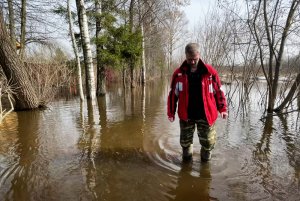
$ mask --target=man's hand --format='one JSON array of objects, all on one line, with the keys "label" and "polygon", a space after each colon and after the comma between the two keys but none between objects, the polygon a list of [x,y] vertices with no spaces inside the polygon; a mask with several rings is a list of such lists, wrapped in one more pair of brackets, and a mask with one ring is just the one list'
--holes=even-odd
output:
[{"label": "man's hand", "polygon": [[221,118],[223,119],[227,119],[228,115],[228,113],[226,112],[221,112]]},{"label": "man's hand", "polygon": [[172,117],[168,117],[168,118],[170,122],[174,122],[174,119],[176,118]]}]

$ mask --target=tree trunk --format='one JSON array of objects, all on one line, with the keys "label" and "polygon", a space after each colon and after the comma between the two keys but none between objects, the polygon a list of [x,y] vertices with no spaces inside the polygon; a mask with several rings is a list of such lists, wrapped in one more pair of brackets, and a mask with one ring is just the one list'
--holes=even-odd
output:
[{"label": "tree trunk", "polygon": [[39,107],[39,101],[36,93],[27,73],[25,69],[24,63],[22,62],[17,54],[15,49],[11,42],[10,38],[8,34],[5,26],[1,9],[0,10],[0,66],[2,66],[4,72],[7,79],[11,85],[15,93],[13,95],[16,103],[15,108],[17,110],[23,110],[34,109]]},{"label": "tree trunk", "polygon": [[[133,12],[134,4],[134,0],[132,0],[130,1],[129,14],[129,24],[130,34],[134,33],[133,32],[133,18],[134,12],[133,14],[134,10]],[[134,88],[135,87],[134,72],[134,62],[132,57],[130,60],[130,82],[131,88]]]},{"label": "tree trunk", "polygon": [[141,27],[142,41],[142,64],[141,77],[141,81],[143,85],[146,81],[146,69],[145,54],[145,44],[144,29],[143,23],[141,23]]},{"label": "tree trunk", "polygon": [[124,88],[126,85],[126,70],[124,66],[122,68],[122,81]]},{"label": "tree trunk", "polygon": [[[274,45],[274,40],[271,38],[270,27],[268,18],[268,14],[266,9],[267,7],[266,3],[267,4],[266,0],[264,0],[263,5],[264,14],[264,18],[265,28],[267,36],[269,51],[269,63],[268,74],[270,82],[269,96],[268,107],[268,112],[272,112],[273,111],[276,97],[277,86],[273,83],[276,83],[274,78],[274,81],[273,78],[273,62],[274,56],[275,56],[273,51]],[[274,92],[275,86],[276,86],[275,94]]]},{"label": "tree trunk", "polygon": [[107,108],[106,97],[100,97],[96,100],[98,101],[99,117],[100,115],[99,119],[100,121],[99,123],[101,127],[101,131],[102,130],[107,128]]},{"label": "tree trunk", "polygon": [[27,16],[26,11],[26,0],[22,0],[21,15],[21,28],[20,45],[20,50],[19,54],[21,58],[24,58],[25,50],[26,31],[26,14]]},{"label": "tree trunk", "polygon": [[[289,12],[283,31],[281,36],[280,47],[276,61],[274,77],[272,84],[272,88],[268,90],[272,91],[271,92],[269,98],[268,108],[268,112],[276,111],[274,109],[275,105],[275,101],[277,96],[278,83],[280,70],[281,67],[282,57],[284,53],[285,44],[289,33],[289,31],[293,22],[293,19],[296,11],[299,5],[299,0],[293,0]],[[273,52],[271,52],[270,55],[273,55]]]},{"label": "tree trunk", "polygon": [[14,47],[16,47],[16,43],[15,28],[15,24],[14,15],[15,17],[14,13],[13,2],[12,0],[8,0],[9,17],[9,26],[10,34],[10,38]]},{"label": "tree trunk", "polygon": [[76,0],[77,11],[78,13],[78,18],[82,42],[85,67],[86,71],[86,84],[87,98],[92,100],[96,98],[95,80],[94,77],[93,61],[90,43],[90,39],[89,35],[88,24],[84,2],[84,0]]},{"label": "tree trunk", "polygon": [[140,0],[138,0],[139,14],[139,19],[141,31],[142,43],[142,59],[141,76],[141,80],[140,78],[142,85],[145,83],[146,79],[146,70],[145,53],[145,39],[144,26],[142,18],[143,13],[144,9],[143,10],[143,5],[141,5]]},{"label": "tree trunk", "polygon": [[297,101],[298,110],[300,110],[300,87],[298,87]]},{"label": "tree trunk", "polygon": [[100,63],[98,66],[98,60],[97,62],[97,96],[104,96],[106,93],[106,78],[105,69],[104,65]]},{"label": "tree trunk", "polygon": [[73,29],[73,22],[70,7],[70,0],[68,0],[67,3],[68,18],[69,22],[69,30],[71,37],[73,49],[75,55],[77,70],[77,71],[78,89],[80,94],[80,98],[83,102],[84,98],[83,89],[82,83],[81,68],[80,60],[78,52],[78,48],[77,46],[75,37]]},{"label": "tree trunk", "polygon": [[135,86],[134,72],[133,61],[131,61],[130,64],[130,84],[131,88],[134,88]]},{"label": "tree trunk", "polygon": [[274,109],[275,112],[279,112],[280,111],[286,106],[289,101],[291,101],[297,89],[300,85],[300,73],[298,73],[298,74],[295,81],[294,82],[288,94],[283,101],[278,107]]},{"label": "tree trunk", "polygon": [[[106,94],[106,83],[105,66],[102,64],[101,59],[101,52],[102,46],[98,44],[96,44],[96,50],[97,56],[96,54],[97,60],[97,96],[102,96]],[[101,31],[101,18],[100,16],[102,12],[101,9],[101,2],[100,0],[96,0],[95,5],[97,17],[96,18],[96,38],[100,37]]]}]

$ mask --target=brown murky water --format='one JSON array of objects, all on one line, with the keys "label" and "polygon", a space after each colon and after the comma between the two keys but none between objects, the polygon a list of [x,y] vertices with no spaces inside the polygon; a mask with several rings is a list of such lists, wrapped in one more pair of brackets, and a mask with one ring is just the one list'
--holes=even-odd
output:
[{"label": "brown murky water", "polygon": [[194,138],[194,157],[192,163],[181,163],[181,148],[179,144],[179,130],[178,119],[174,124],[168,121],[166,115],[166,97],[168,93],[168,83],[158,81],[148,84],[144,90],[136,88],[133,93],[118,86],[110,87],[106,98],[99,98],[97,103],[82,103],[77,99],[55,101],[48,110],[43,111],[11,113],[0,126],[0,200],[28,201],[33,200],[106,200],[110,201],[173,200],[181,201],[206,200],[300,200],[300,125],[298,112],[280,116],[270,116],[261,120],[262,112],[257,94],[251,94],[246,106],[242,107],[237,95],[230,97],[230,115],[228,121],[219,119],[216,124],[219,138],[210,163],[200,163],[200,146],[196,134]]}]

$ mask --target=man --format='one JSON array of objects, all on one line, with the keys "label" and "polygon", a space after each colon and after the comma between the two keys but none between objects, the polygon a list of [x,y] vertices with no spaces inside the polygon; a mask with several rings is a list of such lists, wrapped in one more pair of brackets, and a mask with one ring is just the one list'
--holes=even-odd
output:
[{"label": "man", "polygon": [[191,160],[193,152],[193,134],[197,125],[197,133],[200,141],[201,147],[200,153],[202,161],[209,161],[211,158],[211,151],[214,147],[216,139],[216,132],[214,126],[214,124],[218,116],[218,110],[220,113],[222,118],[226,119],[228,115],[226,99],[223,92],[220,88],[221,84],[217,71],[210,65],[205,63],[200,59],[199,46],[197,43],[188,43],[185,48],[186,59],[178,69],[176,69],[172,77],[171,88],[168,98],[168,117],[171,123],[175,118],[175,114],[178,101],[178,114],[180,121],[180,142],[183,152],[182,156],[184,160]]}]

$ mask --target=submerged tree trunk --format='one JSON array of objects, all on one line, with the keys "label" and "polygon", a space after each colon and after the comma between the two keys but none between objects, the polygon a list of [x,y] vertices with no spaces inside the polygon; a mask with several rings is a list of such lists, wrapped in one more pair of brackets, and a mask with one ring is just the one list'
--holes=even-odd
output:
[{"label": "submerged tree trunk", "polygon": [[300,73],[298,73],[298,74],[295,81],[294,82],[289,92],[283,101],[278,107],[273,110],[276,112],[278,112],[282,110],[288,103],[289,102],[291,101],[297,89],[298,87],[299,89],[300,83]]},{"label": "submerged tree trunk", "polygon": [[[97,93],[96,91],[97,96],[102,96],[106,94],[106,83],[105,66],[102,64],[101,59],[101,52],[102,46],[98,44],[96,44],[96,50],[97,56],[96,54],[97,62]],[[101,2],[100,0],[96,0],[95,5],[97,17],[96,18],[96,38],[100,37],[101,31],[101,18],[100,16],[102,12],[101,9]]]},{"label": "submerged tree trunk", "polygon": [[126,70],[124,66],[122,68],[122,81],[124,88],[126,85]]},{"label": "submerged tree trunk", "polygon": [[[272,86],[270,90],[271,92],[269,97],[268,108],[268,112],[272,112],[276,110],[274,109],[275,105],[275,101],[277,96],[278,84],[279,77],[280,73],[280,70],[282,66],[282,58],[284,53],[284,49],[286,44],[287,38],[292,25],[295,13],[299,6],[299,0],[293,0],[286,20],[285,26],[283,27],[283,31],[281,35],[280,47],[278,53],[276,60],[275,70],[274,74],[274,78],[272,82]],[[269,40],[268,41],[269,45],[272,45],[272,48],[274,48],[274,45],[278,45],[273,43],[273,41]],[[269,26],[266,22],[266,30],[269,30]],[[273,56],[273,51],[270,51],[270,56]],[[264,0],[264,6],[266,6],[266,0]],[[265,16],[266,14],[266,10],[265,12]],[[269,78],[272,79],[272,77]],[[266,21],[267,23],[267,18]]]},{"label": "submerged tree trunk", "polygon": [[0,66],[2,66],[4,72],[6,77],[10,84],[14,92],[13,97],[14,95],[15,103],[16,103],[15,108],[17,110],[23,110],[34,109],[39,107],[39,101],[37,95],[26,71],[24,64],[20,59],[20,58],[17,54],[8,34],[5,26],[1,9],[0,10]]},{"label": "submerged tree trunk", "polygon": [[[294,32],[292,25],[295,23],[296,17],[296,12],[299,7],[300,1],[296,0],[289,1],[289,4],[283,6],[279,1],[275,1],[271,3],[271,1],[261,0],[256,2],[253,10],[248,10],[248,20],[251,33],[254,36],[256,44],[258,48],[259,52],[260,61],[263,72],[268,84],[268,99],[267,110],[269,113],[280,110],[283,108],[286,103],[276,108],[275,107],[275,103],[277,98],[278,84],[279,79],[280,75],[280,71],[282,67],[283,56],[285,52],[285,47],[287,41],[290,34]],[[268,69],[265,68],[265,58],[268,58]],[[264,44],[268,45],[268,49],[264,49]],[[252,12],[254,14],[253,19],[251,16]],[[280,26],[280,29],[274,28]],[[284,20],[284,24],[280,22]],[[289,98],[285,99],[285,103]]]},{"label": "submerged tree trunk", "polygon": [[71,37],[73,49],[75,55],[77,70],[77,72],[78,88],[80,95],[80,99],[83,100],[84,100],[83,88],[82,84],[81,67],[80,60],[78,52],[78,48],[77,46],[75,37],[73,29],[73,22],[70,7],[70,0],[68,0],[67,3],[68,18],[69,22],[69,30]]},{"label": "submerged tree trunk", "polygon": [[95,99],[96,97],[95,81],[94,76],[93,61],[91,49],[89,33],[88,26],[88,24],[84,0],[76,0],[77,11],[78,13],[78,18],[82,42],[85,67],[86,71],[86,84],[87,98],[90,99]]}]

